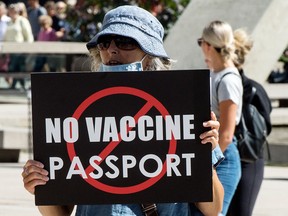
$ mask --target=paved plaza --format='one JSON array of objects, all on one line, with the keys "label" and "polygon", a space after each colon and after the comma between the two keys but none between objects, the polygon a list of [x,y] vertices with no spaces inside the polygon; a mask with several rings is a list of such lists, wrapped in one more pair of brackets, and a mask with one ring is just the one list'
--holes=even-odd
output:
[{"label": "paved plaza", "polygon": [[[23,186],[21,174],[24,162],[28,157],[26,153],[23,158],[22,155],[19,163],[0,163],[0,216],[38,216],[40,214],[34,204],[34,196],[28,193]],[[287,216],[288,208],[288,167],[265,166],[265,178],[262,185],[260,193],[258,197],[254,211],[253,216]]]}]

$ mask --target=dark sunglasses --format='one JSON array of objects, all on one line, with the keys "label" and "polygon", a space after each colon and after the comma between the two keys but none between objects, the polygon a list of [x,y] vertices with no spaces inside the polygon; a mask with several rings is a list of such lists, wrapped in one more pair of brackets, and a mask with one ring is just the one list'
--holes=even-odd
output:
[{"label": "dark sunglasses", "polygon": [[200,39],[197,39],[198,46],[200,46],[201,48],[203,41],[204,43],[204,39],[202,38],[198,38]]},{"label": "dark sunglasses", "polygon": [[111,35],[107,36],[103,36],[99,37],[97,45],[97,48],[101,51],[107,50],[108,49],[110,45],[112,40],[113,40],[117,48],[123,50],[133,50],[139,47],[138,43],[133,39],[128,37],[121,36],[115,35]]},{"label": "dark sunglasses", "polygon": [[[197,39],[197,42],[200,47],[202,46],[203,42],[207,43],[209,47],[211,45],[202,38],[198,38],[200,39]],[[221,53],[221,48],[214,47],[215,50],[219,53]]]}]

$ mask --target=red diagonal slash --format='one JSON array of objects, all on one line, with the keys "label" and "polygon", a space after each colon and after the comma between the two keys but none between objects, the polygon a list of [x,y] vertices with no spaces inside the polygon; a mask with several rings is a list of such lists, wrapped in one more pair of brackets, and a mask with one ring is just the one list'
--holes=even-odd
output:
[{"label": "red diagonal slash", "polygon": [[[127,94],[136,96],[147,100],[147,103],[138,111],[134,117],[136,124],[139,118],[144,115],[154,106],[156,107],[163,117],[169,114],[166,108],[155,98],[149,94],[141,90],[135,88],[127,87],[111,87],[100,91],[93,94],[83,101],[73,114],[73,117],[78,120],[82,114],[91,104],[100,99],[107,96],[118,94]],[[154,184],[163,177],[166,172],[166,162],[165,160],[161,173],[157,176],[149,179],[144,182],[137,185],[125,187],[120,187],[110,186],[102,183],[97,180],[90,177],[91,176],[87,174],[88,178],[84,180],[94,187],[99,189],[103,191],[115,194],[128,194],[138,192],[142,190],[146,189]],[[113,141],[109,143],[106,147],[99,155],[102,159],[102,161],[115,149],[122,140],[120,138],[119,141]],[[69,156],[71,162],[76,155],[74,143],[67,143],[67,149]],[[167,154],[175,154],[177,141],[173,138],[170,142],[170,146]],[[85,171],[88,174],[94,171],[92,166],[88,166]],[[129,128],[129,132],[130,130],[133,128]],[[100,164],[101,162],[97,163]]]},{"label": "red diagonal slash", "polygon": [[[99,154],[100,158],[104,159],[105,158],[113,151],[122,140],[121,138],[118,140],[120,141],[113,141],[109,143],[103,151]],[[134,117],[136,123],[136,125],[140,117],[144,115],[152,108],[152,104],[148,102],[139,110],[139,111]],[[93,171],[93,167],[91,166],[90,166],[84,171],[87,173],[89,173]],[[128,133],[131,129],[132,131],[132,127],[127,130]],[[120,134],[119,132],[118,137],[120,137]],[[103,160],[100,162],[97,163],[100,164]]]}]

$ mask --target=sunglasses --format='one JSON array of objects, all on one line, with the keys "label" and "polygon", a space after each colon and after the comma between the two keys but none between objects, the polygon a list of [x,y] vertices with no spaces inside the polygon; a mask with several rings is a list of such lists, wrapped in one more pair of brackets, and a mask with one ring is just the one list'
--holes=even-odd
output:
[{"label": "sunglasses", "polygon": [[204,43],[204,39],[202,38],[198,38],[200,39],[197,39],[198,46],[200,46],[201,48],[203,41]]},{"label": "sunglasses", "polygon": [[134,39],[127,37],[115,35],[115,36],[110,35],[108,36],[103,36],[99,37],[97,47],[100,51],[104,51],[108,49],[110,45],[112,40],[113,40],[117,48],[123,50],[133,50],[139,47],[138,43]]},{"label": "sunglasses", "polygon": [[[202,38],[198,38],[200,39],[197,39],[197,42],[200,47],[201,47],[204,42],[208,44],[209,47],[211,45]],[[219,53],[221,53],[221,48],[214,47],[215,50]]]}]

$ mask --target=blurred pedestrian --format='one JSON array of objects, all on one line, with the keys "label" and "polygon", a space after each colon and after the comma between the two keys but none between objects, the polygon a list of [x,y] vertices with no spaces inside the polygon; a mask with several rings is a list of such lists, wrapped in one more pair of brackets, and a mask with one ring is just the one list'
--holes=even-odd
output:
[{"label": "blurred pedestrian", "polygon": [[[70,24],[67,20],[67,4],[65,2],[61,1],[57,1],[56,4],[56,14],[55,14],[58,19],[59,19],[58,23],[61,29],[60,30],[65,33],[63,37],[62,38],[63,41],[70,41],[71,39],[69,36],[70,28],[71,28]],[[73,41],[75,39],[73,38],[72,38]]]},{"label": "blurred pedestrian", "polygon": [[[11,20],[10,17],[7,16],[7,8],[5,3],[1,1],[0,2],[0,41],[3,41],[3,38],[7,28],[8,22]],[[0,50],[0,72],[7,72],[10,58],[9,60],[9,54],[7,53],[2,53],[2,50]],[[7,83],[8,82],[8,78],[6,78]],[[2,49],[1,47],[0,49]]]},{"label": "blurred pedestrian", "polygon": [[[10,4],[8,7],[8,14],[11,19],[9,23],[8,24],[7,29],[4,36],[4,41],[11,42],[16,42],[20,43],[25,42],[33,42],[34,40],[30,23],[29,23],[28,19],[20,15],[18,4]],[[21,53],[17,54],[10,54],[10,58],[9,67],[8,71],[13,73],[26,72],[26,66],[25,55]],[[16,87],[17,82],[20,82],[21,88],[25,90],[25,82],[24,78],[15,78],[10,81],[11,86],[10,87],[11,89],[15,89]]]},{"label": "blurred pedestrian", "polygon": [[28,18],[27,8],[25,4],[22,2],[18,2],[17,5],[18,3],[19,10],[19,14],[24,17],[27,18]]},{"label": "blurred pedestrian", "polygon": [[52,28],[56,30],[56,31],[60,31],[62,28],[62,26],[60,24],[61,20],[60,19],[57,15],[56,8],[56,3],[53,1],[47,1],[44,6],[45,7],[47,11],[47,15],[49,15],[51,17],[53,22],[52,23]]},{"label": "blurred pedestrian", "polygon": [[[241,161],[241,167],[242,173],[240,181],[238,185],[230,206],[228,214],[230,216],[252,216],[257,197],[259,193],[264,176],[264,167],[265,163],[262,149],[262,156],[258,159],[252,162]],[[267,129],[267,134],[269,135],[272,129],[271,121],[270,116],[272,109],[271,102],[265,90],[262,85],[253,80],[248,78],[244,73],[243,66],[246,56],[249,52],[253,46],[253,42],[247,32],[242,29],[237,29],[234,33],[235,43],[236,47],[237,61],[234,62],[238,69],[242,77],[244,90],[243,101],[249,101],[252,91],[252,87],[256,89],[256,92],[251,102],[257,109],[264,118],[266,123]]]},{"label": "blurred pedestrian", "polygon": [[[49,15],[41,15],[39,18],[39,22],[41,26],[40,32],[38,34],[37,40],[40,41],[44,41],[49,42],[54,41],[58,41],[63,37],[64,33],[60,31],[56,32],[52,27],[53,20],[52,19]],[[39,72],[43,71],[43,68],[45,64],[49,62],[51,64],[47,65],[49,67],[49,71],[56,71],[56,70],[59,66],[59,59],[53,55],[52,56],[48,55],[37,55],[34,68],[33,71],[35,72]]]},{"label": "blurred pedestrian", "polygon": [[0,2],[0,41],[3,41],[4,34],[5,34],[8,22],[12,19],[11,18],[7,16],[7,8],[5,3],[1,1]]},{"label": "blurred pedestrian", "polygon": [[38,20],[41,15],[46,15],[47,13],[46,9],[41,4],[40,6],[39,0],[29,0],[27,1],[28,5],[28,9],[27,10],[28,14],[28,18],[31,25],[34,38],[35,42],[37,39],[37,37],[39,32],[41,28],[41,27]]},{"label": "blurred pedestrian", "polygon": [[205,58],[205,61],[211,71],[212,85],[212,111],[214,111],[221,126],[219,132],[219,144],[224,154],[225,158],[221,164],[217,168],[217,173],[225,191],[222,215],[226,215],[227,211],[241,176],[241,169],[240,158],[237,146],[237,141],[234,135],[235,127],[240,121],[242,106],[242,98],[243,90],[241,77],[234,63],[237,58],[235,51],[235,47],[233,31],[230,25],[225,22],[216,20],[208,24],[203,30],[201,38],[198,39],[198,43],[201,48]]}]

